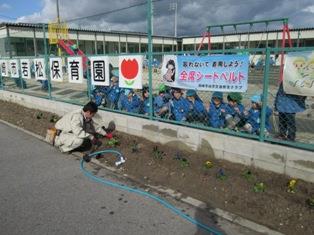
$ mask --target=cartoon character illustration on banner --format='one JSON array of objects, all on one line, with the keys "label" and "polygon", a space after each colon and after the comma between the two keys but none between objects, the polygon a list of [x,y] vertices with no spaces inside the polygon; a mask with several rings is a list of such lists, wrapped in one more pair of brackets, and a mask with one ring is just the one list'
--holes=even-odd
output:
[{"label": "cartoon character illustration on banner", "polygon": [[163,61],[161,70],[162,72],[162,78],[163,82],[168,83],[172,85],[175,83],[175,79],[177,74],[177,57],[174,55],[165,55]]},{"label": "cartoon character illustration on banner", "polygon": [[314,96],[314,52],[310,51],[304,52],[293,52],[286,55],[284,68],[283,79],[283,87],[285,92],[289,94],[299,95],[306,96]]}]

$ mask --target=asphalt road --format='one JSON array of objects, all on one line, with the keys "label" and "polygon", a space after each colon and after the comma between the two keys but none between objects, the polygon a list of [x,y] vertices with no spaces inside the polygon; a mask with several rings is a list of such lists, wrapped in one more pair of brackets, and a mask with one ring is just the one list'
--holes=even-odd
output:
[{"label": "asphalt road", "polygon": [[[150,234],[170,234],[174,235],[197,234],[208,234],[194,225],[176,215],[156,202],[138,195],[102,185],[89,179],[80,171],[79,160],[72,155],[62,154],[55,148],[23,132],[0,123],[0,234],[33,234],[103,234],[107,235]],[[220,219],[180,202],[174,201],[175,205],[186,213],[195,218],[207,223],[226,234],[255,234],[253,232]],[[106,169],[91,169],[98,176],[121,181]],[[126,184],[131,182],[122,182]]]}]

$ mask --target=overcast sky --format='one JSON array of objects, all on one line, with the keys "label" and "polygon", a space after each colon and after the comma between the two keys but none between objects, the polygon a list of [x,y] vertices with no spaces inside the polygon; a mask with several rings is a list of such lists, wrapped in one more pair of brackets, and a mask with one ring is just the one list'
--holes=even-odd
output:
[{"label": "overcast sky", "polygon": [[[154,34],[161,35],[169,35],[173,36],[175,31],[175,13],[173,3],[177,2],[177,32],[178,36],[189,35],[199,35],[205,30],[208,25],[254,20],[259,20],[279,18],[289,18],[290,27],[314,27],[314,0],[206,0],[156,0],[153,4],[154,8],[153,27]],[[71,21],[71,26],[92,29],[115,30],[142,32],[146,32],[147,26],[146,18],[147,6],[146,4],[128,9],[117,11],[114,10],[131,6],[137,4],[145,3],[146,0],[59,0],[60,8],[60,15],[62,20],[69,20],[110,11],[114,11],[113,13],[109,13],[89,18]],[[33,23],[48,22],[56,19],[56,0],[0,0],[0,21],[27,22]],[[265,30],[265,25],[257,25],[251,30]],[[280,28],[280,24],[276,23],[269,26],[271,28]],[[248,31],[248,27],[241,27],[238,31]]]}]

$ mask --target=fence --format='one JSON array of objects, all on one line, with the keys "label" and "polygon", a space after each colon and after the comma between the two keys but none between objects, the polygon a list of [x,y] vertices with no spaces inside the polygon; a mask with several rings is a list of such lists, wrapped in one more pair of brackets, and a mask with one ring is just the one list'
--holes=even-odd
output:
[{"label": "fence", "polygon": [[[262,54],[266,61],[259,67],[250,66],[248,74],[248,90],[244,93],[219,93],[211,91],[183,90],[165,85],[161,68],[157,63],[155,67],[143,64],[143,89],[131,90],[118,87],[119,71],[118,65],[121,54],[91,55],[86,56],[108,56],[110,67],[110,86],[95,86],[91,85],[90,63],[86,60],[83,83],[71,83],[66,79],[69,73],[68,64],[69,56],[60,57],[61,69],[64,78],[62,82],[53,81],[50,74],[51,70],[49,60],[55,57],[42,56],[45,65],[43,67],[46,80],[35,80],[35,65],[30,65],[30,79],[22,78],[22,68],[18,67],[20,76],[14,78],[11,70],[6,76],[0,76],[1,89],[49,99],[81,105],[92,99],[98,103],[100,109],[165,122],[211,131],[252,139],[291,146],[310,150],[314,150],[314,130],[313,113],[314,97],[292,96],[294,102],[305,106],[305,110],[286,110],[285,107],[291,106],[292,101],[287,100],[287,96],[280,85],[280,67],[271,65],[271,55],[282,53],[282,48],[264,48],[257,49],[212,50],[210,55],[221,54],[227,54],[231,55],[246,54],[253,56],[257,54]],[[139,55],[145,58],[161,58],[167,55],[195,55],[196,51],[179,51],[181,52],[157,53],[134,53],[129,55]],[[16,60],[17,64],[27,59],[32,63],[41,57],[25,57],[21,58],[1,58],[2,62]],[[307,51],[313,51],[314,48],[286,48],[284,53]],[[208,51],[197,52],[199,56],[208,55]]]}]

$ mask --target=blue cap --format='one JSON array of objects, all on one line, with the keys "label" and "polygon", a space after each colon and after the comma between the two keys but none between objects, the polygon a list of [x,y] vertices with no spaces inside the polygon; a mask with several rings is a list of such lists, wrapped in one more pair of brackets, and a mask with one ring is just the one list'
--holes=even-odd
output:
[{"label": "blue cap", "polygon": [[132,91],[131,89],[125,89],[124,93],[127,97]]},{"label": "blue cap", "polygon": [[117,77],[118,79],[119,77],[119,70],[117,69],[113,69],[111,72],[113,76]]},{"label": "blue cap", "polygon": [[188,91],[187,89],[186,96],[188,97],[192,97],[196,96],[196,91],[191,89],[189,89]]},{"label": "blue cap", "polygon": [[253,95],[251,98],[251,102],[258,103],[259,103],[263,100],[262,99],[261,95]]},{"label": "blue cap", "polygon": [[212,94],[212,98],[217,98],[221,100],[223,100],[223,93],[218,91],[216,91]]}]

